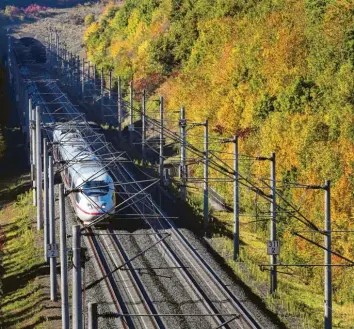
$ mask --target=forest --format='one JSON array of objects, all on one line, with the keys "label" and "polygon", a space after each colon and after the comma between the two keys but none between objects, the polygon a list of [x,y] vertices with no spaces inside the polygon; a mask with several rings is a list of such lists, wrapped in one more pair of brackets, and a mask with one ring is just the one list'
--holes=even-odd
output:
[{"label": "forest", "polygon": [[[354,2],[349,0],[194,0],[125,0],[123,6],[109,5],[98,19],[89,18],[84,38],[89,60],[121,77],[126,82],[132,79],[137,92],[146,89],[153,100],[160,95],[165,96],[166,110],[172,114],[183,105],[186,109],[187,120],[198,123],[208,118],[212,138],[240,136],[240,152],[250,156],[267,155],[276,151],[279,192],[316,226],[323,229],[323,192],[293,188],[295,182],[306,185],[323,185],[326,179],[331,180],[332,222],[334,230],[354,230],[354,78]],[[285,263],[323,263],[323,251],[291,233],[308,228],[288,214],[279,212],[278,236],[281,242],[281,261]],[[316,320],[306,299],[317,298],[320,306],[323,298],[323,270],[314,268],[294,269],[297,283],[289,290],[303,307],[302,312],[307,313],[310,328],[322,328],[321,316]],[[334,298],[338,306],[354,305],[354,278],[352,269],[335,267],[334,272]],[[333,235],[333,248],[341,255],[353,260],[354,248],[354,234],[349,232]],[[242,163],[241,170],[260,182],[259,177],[269,177],[269,165]],[[241,196],[242,210],[246,213],[252,211],[254,204],[253,196],[246,189]],[[261,222],[257,227],[247,228],[265,239],[268,235],[268,222]],[[232,186],[220,183],[217,189],[227,196],[231,193]],[[305,298],[295,297],[295,289],[302,289],[314,294]],[[309,234],[312,240],[322,244],[324,238],[319,234]],[[214,149],[228,151],[227,147],[215,142]],[[345,315],[337,327],[348,328]],[[332,256],[333,263],[346,263],[340,257]],[[258,204],[259,210],[270,209],[268,205]],[[247,252],[248,257],[252,257],[252,247]],[[191,135],[188,141],[198,143]]]}]

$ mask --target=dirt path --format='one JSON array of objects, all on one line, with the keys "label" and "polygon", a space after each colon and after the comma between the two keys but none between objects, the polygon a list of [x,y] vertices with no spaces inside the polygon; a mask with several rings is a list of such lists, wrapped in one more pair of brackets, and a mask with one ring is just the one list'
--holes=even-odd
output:
[{"label": "dirt path", "polygon": [[98,17],[102,9],[102,5],[99,3],[94,4],[85,4],[70,8],[49,8],[46,12],[42,14],[42,17],[34,20],[10,25],[12,35],[18,38],[28,36],[33,37],[45,43],[49,29],[56,29],[64,42],[67,44],[68,51],[78,54],[83,55],[83,33],[85,28],[84,24],[84,20],[87,14],[91,13]]}]

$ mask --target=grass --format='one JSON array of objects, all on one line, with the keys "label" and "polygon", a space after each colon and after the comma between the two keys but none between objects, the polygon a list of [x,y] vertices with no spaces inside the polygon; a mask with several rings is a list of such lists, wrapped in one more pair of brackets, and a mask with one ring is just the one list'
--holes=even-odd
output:
[{"label": "grass", "polygon": [[[268,294],[269,271],[262,272],[258,265],[262,263],[270,263],[266,252],[266,243],[257,234],[252,232],[248,225],[241,225],[241,235],[240,258],[241,262],[236,262],[232,260],[233,250],[233,242],[230,237],[233,227],[232,214],[220,213],[214,214],[218,221],[214,226],[215,233],[211,243],[215,249],[226,261],[230,267],[257,295],[261,296],[266,303],[268,308],[277,313],[282,320],[292,328],[323,329],[323,315],[324,309],[323,302],[324,296],[312,287],[301,282],[300,273],[295,269],[289,274],[278,273],[278,289],[276,299]],[[347,303],[343,305],[333,302],[333,328],[337,328],[354,329],[354,303]],[[241,218],[241,223],[251,220],[246,218]],[[218,232],[218,228],[223,227],[222,233]],[[319,268],[318,271],[324,271]],[[285,269],[284,272],[289,271]]]},{"label": "grass", "polygon": [[4,206],[0,213],[0,221],[2,233],[5,237],[2,252],[2,258],[3,274],[2,278],[3,286],[3,295],[1,301],[1,328],[15,329],[30,328],[38,328],[44,325],[48,319],[43,312],[45,308],[45,300],[49,298],[39,277],[46,272],[46,266],[43,262],[43,253],[42,249],[37,247],[37,237],[32,228],[32,220],[35,213],[35,208],[31,205],[32,199],[31,191],[19,196],[16,202],[10,203]]}]

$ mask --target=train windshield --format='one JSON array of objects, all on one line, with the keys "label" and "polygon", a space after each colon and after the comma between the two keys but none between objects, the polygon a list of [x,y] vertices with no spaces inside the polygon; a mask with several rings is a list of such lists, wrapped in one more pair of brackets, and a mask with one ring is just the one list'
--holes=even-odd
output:
[{"label": "train windshield", "polygon": [[102,196],[108,193],[110,188],[107,182],[103,181],[90,181],[83,185],[83,193],[87,195],[88,196]]}]

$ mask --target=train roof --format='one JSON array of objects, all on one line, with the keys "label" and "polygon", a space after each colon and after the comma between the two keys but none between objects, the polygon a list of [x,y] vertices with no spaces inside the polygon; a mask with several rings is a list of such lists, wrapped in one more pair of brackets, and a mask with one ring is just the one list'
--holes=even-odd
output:
[{"label": "train roof", "polygon": [[53,138],[55,142],[59,142],[60,144],[61,155],[65,161],[71,161],[75,162],[80,161],[98,161],[98,159],[88,144],[83,138],[79,132],[75,130],[71,129],[55,129],[53,132]]},{"label": "train roof", "polygon": [[72,180],[73,178],[75,184],[73,185],[77,186],[80,185],[86,181],[106,181],[104,182],[109,183],[113,182],[112,178],[111,177],[103,167],[99,165],[99,163],[79,163],[72,165],[69,169],[72,173]]},{"label": "train roof", "polygon": [[59,142],[60,153],[64,161],[68,161],[71,165],[67,168],[71,174],[75,186],[79,186],[84,182],[88,180],[95,181],[104,181],[108,183],[113,182],[111,177],[104,168],[86,141],[76,129],[60,128],[56,128],[53,132],[53,138],[55,142]]}]

